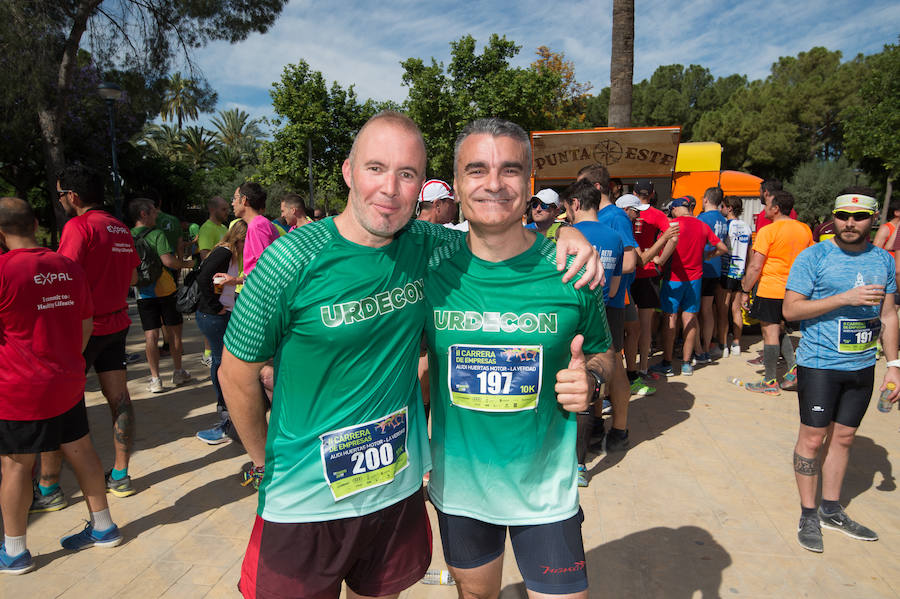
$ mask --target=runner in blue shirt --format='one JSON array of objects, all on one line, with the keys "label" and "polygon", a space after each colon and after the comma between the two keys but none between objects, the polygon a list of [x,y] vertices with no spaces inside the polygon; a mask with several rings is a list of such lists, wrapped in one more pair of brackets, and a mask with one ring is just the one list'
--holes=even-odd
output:
[{"label": "runner in blue shirt", "polygon": [[[897,290],[893,260],[889,254],[869,242],[871,229],[878,206],[873,191],[866,188],[847,188],[834,202],[835,237],[807,248],[798,255],[788,276],[782,314],[787,320],[800,321],[803,334],[797,353],[797,380],[801,423],[793,458],[801,505],[798,539],[801,546],[813,552],[823,552],[821,526],[843,532],[853,538],[870,541],[879,539],[875,532],[849,518],[838,502],[853,440],[870,401],[874,384],[876,349],[879,331],[883,331],[883,346],[888,368],[880,388],[883,392],[892,382],[895,387],[889,398],[895,403],[900,392],[900,362],[897,358],[899,333],[894,294]],[[822,472],[822,505],[816,508],[816,493],[820,468]],[[821,465],[817,456],[827,437],[827,445]]]}]

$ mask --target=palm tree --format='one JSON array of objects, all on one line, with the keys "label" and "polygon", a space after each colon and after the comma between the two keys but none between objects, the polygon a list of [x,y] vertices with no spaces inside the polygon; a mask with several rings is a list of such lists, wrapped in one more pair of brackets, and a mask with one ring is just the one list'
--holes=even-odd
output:
[{"label": "palm tree", "polygon": [[146,146],[152,151],[171,160],[178,160],[182,147],[182,134],[175,126],[163,124],[164,125],[151,124],[146,125],[143,130],[135,141],[136,144]]},{"label": "palm tree", "polygon": [[194,120],[198,119],[200,104],[200,91],[194,80],[183,78],[179,72],[169,76],[163,98],[163,103],[160,115],[162,119],[167,121],[173,119],[177,121],[177,128],[180,132],[185,117]]},{"label": "palm tree", "polygon": [[631,123],[633,75],[634,59],[634,0],[613,0],[612,39],[610,79],[610,96],[608,114],[608,124],[613,127],[629,127]]},{"label": "palm tree", "polygon": [[209,165],[217,149],[218,144],[213,133],[205,128],[196,126],[191,126],[185,128],[182,132],[181,153],[182,157],[194,167],[197,168]]},{"label": "palm tree", "polygon": [[212,119],[212,123],[216,130],[215,135],[222,147],[223,157],[227,163],[237,166],[252,161],[264,135],[259,126],[260,119],[251,119],[249,114],[242,110],[236,108],[228,110],[219,111],[218,115]]}]

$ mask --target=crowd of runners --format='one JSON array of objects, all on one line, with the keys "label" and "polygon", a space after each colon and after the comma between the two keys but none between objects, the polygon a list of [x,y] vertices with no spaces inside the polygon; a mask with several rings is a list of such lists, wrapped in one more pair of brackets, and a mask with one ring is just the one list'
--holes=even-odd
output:
[{"label": "crowd of runners", "polygon": [[[57,194],[68,218],[56,253],[37,244],[34,210],[23,199],[0,198],[0,499],[4,528],[0,573],[22,574],[35,566],[25,541],[28,513],[63,509],[68,502],[58,480],[63,459],[73,468],[91,516],[83,531],[60,540],[65,549],[117,546],[123,538],[109,511],[106,493],[126,498],[135,492],[128,470],[136,422],[126,377],[129,289],[134,290],[150,373],[148,392],[159,393],[194,380],[183,367],[183,313],[191,312],[205,340],[204,357],[217,398],[217,419],[196,435],[204,443],[240,442],[252,461],[240,481],[259,490],[256,522],[245,524],[250,537],[238,586],[244,597],[335,597],[346,582],[349,597],[394,597],[422,578],[431,561],[432,540],[425,500],[435,507],[443,553],[461,597],[498,597],[507,533],[529,595],[587,596],[588,582],[582,538],[578,486],[587,486],[587,453],[627,451],[630,397],[652,395],[666,376],[691,376],[696,367],[747,355],[742,335],[748,322],[760,323],[762,379],[741,384],[747,392],[775,395],[796,389],[800,422],[793,460],[801,506],[797,540],[808,550],[822,552],[822,525],[871,542],[878,534],[847,517],[838,501],[851,445],[875,388],[900,394],[895,246],[900,247],[900,207],[875,233],[878,204],[870,188],[837,191],[830,220],[812,230],[797,219],[793,197],[776,181],[763,181],[759,194],[765,208],[750,225],[741,200],[709,187],[699,201],[683,196],[661,204],[649,179],[622,185],[599,163],[583,167],[568,188],[530,193],[531,146],[521,126],[497,118],[467,124],[455,142],[453,183],[426,179],[426,151],[418,126],[402,113],[384,112],[373,117],[358,133],[341,171],[349,190],[346,209],[332,218],[308,208],[296,193],[282,196],[280,218],[266,217],[267,192],[255,182],[240,184],[230,202],[218,196],[207,201],[208,219],[199,227],[163,213],[152,196],[128,202],[130,228],[103,209],[103,178],[81,165],[69,166],[57,175]],[[114,450],[105,471],[90,441],[84,397],[86,374],[93,367],[109,406]],[[888,360],[883,382],[873,378],[879,352]],[[172,378],[162,377],[160,359],[171,356]]]}]

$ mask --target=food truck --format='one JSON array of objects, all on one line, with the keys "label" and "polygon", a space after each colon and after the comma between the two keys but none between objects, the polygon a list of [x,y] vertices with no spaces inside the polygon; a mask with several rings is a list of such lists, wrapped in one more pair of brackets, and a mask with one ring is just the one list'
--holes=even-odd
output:
[{"label": "food truck", "polygon": [[708,187],[720,185],[725,195],[742,197],[744,205],[742,219],[753,229],[755,216],[762,208],[759,193],[761,178],[738,171],[721,170],[722,146],[715,142],[680,143],[680,127],[640,127],[636,128],[599,128],[583,130],[537,131],[531,133],[533,160],[532,193],[550,187],[559,191],[575,180],[576,174],[582,167],[595,163],[603,164],[609,171],[611,177],[620,179],[628,190],[637,179],[651,179],[658,197],[657,206],[662,207],[674,197],[692,195],[697,201],[695,213],[702,211],[702,195]]}]

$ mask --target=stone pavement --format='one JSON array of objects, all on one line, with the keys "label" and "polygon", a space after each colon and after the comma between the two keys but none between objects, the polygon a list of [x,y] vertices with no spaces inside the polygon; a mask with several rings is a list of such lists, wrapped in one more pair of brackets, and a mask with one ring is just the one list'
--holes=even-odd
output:
[{"label": "stone pavement", "polygon": [[[841,500],[851,516],[877,531],[882,539],[873,543],[859,542],[833,531],[824,530],[825,554],[805,552],[795,541],[799,507],[791,461],[798,421],[795,393],[761,397],[725,382],[727,377],[756,378],[754,367],[745,363],[756,351],[696,369],[693,377],[670,377],[654,396],[632,399],[630,411],[631,448],[627,453],[595,456],[589,465],[590,487],[580,490],[585,519],[583,530],[592,597],[646,598],[735,597],[845,597],[876,598],[900,596],[900,514],[891,462],[900,452],[900,414],[879,414],[873,401],[855,442]],[[78,598],[133,597],[239,597],[235,587],[256,507],[256,495],[239,485],[237,473],[247,460],[238,444],[207,446],[193,436],[215,422],[215,401],[208,373],[198,361],[203,341],[193,321],[187,321],[185,366],[200,380],[194,384],[153,396],[147,392],[148,373],[145,359],[129,368],[129,384],[138,418],[137,449],[130,469],[138,494],[126,499],[109,496],[113,515],[126,540],[116,549],[94,548],[74,554],[61,550],[58,538],[81,529],[87,512],[73,475],[65,468],[62,483],[71,503],[64,511],[31,516],[27,539],[38,569],[24,576],[0,576],[0,597]],[[112,451],[108,412],[93,375],[89,376],[87,398],[93,438],[104,465],[110,468]],[[526,596],[510,549],[504,567],[502,599]],[[405,599],[456,597],[455,587],[416,585],[400,596]],[[128,351],[143,352],[143,342],[138,324],[131,325]],[[434,513],[429,504],[435,538],[433,568],[444,566]],[[163,359],[164,382],[171,382],[171,360]],[[758,336],[747,338],[754,350],[762,349]],[[882,359],[876,375],[879,382],[884,368]]]}]

